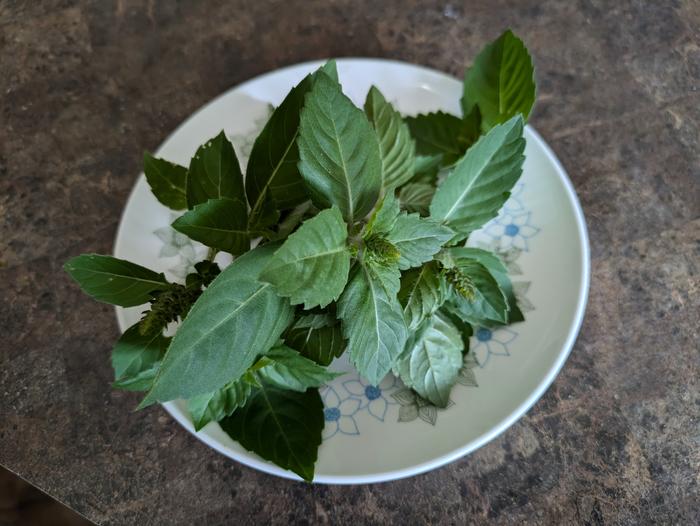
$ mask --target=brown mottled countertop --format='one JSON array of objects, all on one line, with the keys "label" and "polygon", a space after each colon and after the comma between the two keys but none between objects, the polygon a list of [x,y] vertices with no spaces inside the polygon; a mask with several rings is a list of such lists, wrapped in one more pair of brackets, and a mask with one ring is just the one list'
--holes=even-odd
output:
[{"label": "brown mottled countertop", "polygon": [[[312,2],[0,1],[0,463],[99,524],[395,523],[594,524],[700,524],[700,16],[700,5],[692,0],[655,2],[533,0],[513,2]],[[480,47],[509,25],[525,39],[535,58],[541,95],[531,121],[558,154],[573,180],[587,217],[592,248],[592,281],[587,315],[578,341],[559,378],[530,412],[503,435],[471,455],[437,471],[393,483],[352,487],[311,486],[270,477],[224,458],[195,439],[158,408],[132,413],[137,396],[111,390],[108,354],[118,330],[112,308],[89,301],[60,269],[67,257],[86,251],[110,253],[120,213],[139,170],[141,150],[155,148],[185,117],[213,97],[244,80],[285,65],[328,56],[379,56],[404,60],[459,74]]]}]

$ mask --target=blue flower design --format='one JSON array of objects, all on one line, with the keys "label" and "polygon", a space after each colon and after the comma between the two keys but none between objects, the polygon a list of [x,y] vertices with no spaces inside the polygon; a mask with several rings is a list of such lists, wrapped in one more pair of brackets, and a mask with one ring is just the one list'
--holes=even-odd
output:
[{"label": "blue flower design", "polygon": [[497,240],[501,250],[506,250],[514,248],[527,252],[529,248],[528,241],[539,232],[539,229],[531,224],[531,212],[513,213],[507,211],[485,227],[485,233],[489,236]]},{"label": "blue flower design", "polygon": [[397,403],[389,395],[399,387],[397,379],[389,373],[378,386],[370,384],[363,378],[358,375],[355,379],[344,381],[342,385],[349,395],[358,398],[362,403],[361,408],[368,410],[369,414],[378,420],[383,422],[389,405]]},{"label": "blue flower design", "polygon": [[474,336],[476,343],[472,345],[470,353],[474,355],[478,363],[480,368],[484,368],[492,355],[505,356],[509,356],[508,345],[517,337],[517,333],[507,328],[492,328],[480,327],[475,331]]},{"label": "blue flower design", "polygon": [[330,386],[326,386],[322,391],[321,395],[325,407],[324,412],[325,425],[322,436],[324,440],[330,438],[340,432],[346,435],[359,435],[359,430],[356,422],[354,416],[360,409],[361,405],[361,400],[354,397],[348,397],[342,400],[334,388]]}]

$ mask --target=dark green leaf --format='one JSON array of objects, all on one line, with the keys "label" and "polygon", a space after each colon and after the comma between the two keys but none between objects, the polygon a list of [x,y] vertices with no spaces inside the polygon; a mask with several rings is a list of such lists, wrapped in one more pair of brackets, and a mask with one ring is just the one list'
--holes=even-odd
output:
[{"label": "dark green leaf", "polygon": [[190,163],[187,181],[187,197],[188,207],[192,208],[211,199],[227,198],[242,202],[246,202],[241,169],[233,147],[223,131],[219,135],[209,140],[199,147]]},{"label": "dark green leaf", "polygon": [[199,395],[187,401],[187,405],[196,431],[200,430],[210,422],[216,422],[230,415],[237,409],[245,404],[253,390],[253,386],[242,378],[228,384],[222,388],[210,393]]},{"label": "dark green leaf", "polygon": [[471,132],[471,128],[459,118],[450,114],[442,112],[435,112],[405,118],[411,133],[416,142],[416,152],[423,156],[433,156],[442,155],[442,163],[449,166],[458,160],[476,139]]},{"label": "dark green leaf", "polygon": [[403,350],[407,337],[407,330],[401,306],[396,297],[389,294],[373,271],[365,265],[360,264],[355,267],[350,280],[338,303],[338,313],[342,323],[343,333],[348,342],[348,351],[352,362],[360,374],[373,384],[378,384],[390,370]]},{"label": "dark green leaf", "polygon": [[521,117],[517,116],[507,122],[492,129],[475,144],[457,164],[452,172],[438,188],[430,205],[431,216],[450,227],[464,237],[480,227],[496,215],[509,196],[509,192],[522,173],[523,156],[525,141],[522,136],[523,122]]},{"label": "dark green leaf", "polygon": [[125,377],[132,377],[144,370],[150,368],[161,359],[168,347],[171,338],[164,337],[161,331],[144,335],[139,330],[139,324],[137,323],[126,330],[117,342],[112,352],[112,364],[115,374],[115,381]]},{"label": "dark green leaf", "polygon": [[466,71],[464,82],[464,94],[462,100],[464,114],[469,115],[475,104],[482,114],[482,129],[488,130],[497,124],[502,123],[519,114],[526,120],[529,115],[536,97],[536,89],[533,64],[529,54],[522,41],[508,29],[497,39],[486,46],[477,57],[472,67]]},{"label": "dark green leaf", "polygon": [[412,213],[418,213],[425,217],[429,214],[429,207],[436,189],[432,184],[418,183],[409,183],[402,187],[399,193],[399,201],[402,208]]},{"label": "dark green leaf", "polygon": [[275,253],[262,271],[260,279],[270,283],[280,296],[289,297],[293,305],[304,303],[306,310],[318,305],[324,307],[332,301],[337,300],[347,283],[351,257],[347,244],[347,227],[338,208],[334,207],[322,211],[312,218],[304,222],[284,243]]},{"label": "dark green leaf", "polygon": [[255,141],[247,166],[245,183],[247,196],[251,206],[250,221],[251,231],[274,224],[277,218],[277,209],[283,210],[295,207],[308,199],[306,188],[298,169],[299,153],[296,141],[298,134],[300,113],[304,103],[304,97],[314,83],[311,74],[293,88],[279,106],[275,109],[266,125]]},{"label": "dark green leaf", "polygon": [[174,210],[181,210],[187,208],[186,186],[187,184],[187,168],[170,162],[163,159],[153,157],[150,153],[144,152],[144,173],[148,183],[155,197],[164,205]]},{"label": "dark green leaf", "polygon": [[269,284],[261,283],[257,278],[260,270],[269,260],[276,245],[266,245],[252,250],[237,259],[216,277],[195,303],[174,337],[152,389],[142,403],[141,407],[157,401],[164,401],[180,398],[188,399],[200,394],[211,392],[241,377],[258,356],[272,347],[292,320],[293,310],[288,301],[276,295]]},{"label": "dark green leaf", "polygon": [[334,318],[327,314],[312,314],[300,317],[285,334],[285,343],[300,352],[300,354],[322,365],[327,366],[336,358],[342,355],[345,349],[345,344],[340,326]]},{"label": "dark green leaf", "polygon": [[219,421],[223,430],[248,450],[253,452],[285,469],[291,470],[306,481],[312,481],[318,448],[321,443],[324,424],[323,404],[317,390],[312,388],[303,393],[277,388],[263,384],[253,392],[245,406],[237,410],[230,416]]},{"label": "dark green leaf", "polygon": [[413,182],[422,182],[434,185],[437,179],[438,173],[443,162],[443,154],[438,154],[436,155],[418,155],[415,157]]},{"label": "dark green leaf", "polygon": [[299,167],[315,204],[321,209],[335,205],[339,207],[346,221],[351,224],[361,219],[372,209],[379,195],[382,180],[379,144],[375,133],[364,114],[342,92],[339,85],[324,74],[318,74],[312,90],[308,93],[301,117],[298,143],[301,161]]},{"label": "dark green leaf", "polygon": [[245,203],[227,198],[220,198],[207,201],[196,206],[177,219],[172,225],[174,229],[179,231],[196,241],[203,243],[207,246],[225,251],[238,256],[250,249],[250,245],[247,228],[247,212]]},{"label": "dark green leaf", "polygon": [[379,142],[382,162],[383,184],[384,189],[392,189],[402,185],[410,180],[413,176],[415,149],[415,145],[408,128],[401,116],[385,98],[377,88],[372,86],[368,92],[364,108],[366,113],[376,132]]},{"label": "dark green leaf", "polygon": [[139,265],[109,256],[93,254],[84,254],[73,258],[64,264],[64,269],[80,286],[83,291],[98,301],[126,307],[137,306],[148,302],[151,298],[151,292],[167,289],[169,285],[162,273],[157,273]]}]

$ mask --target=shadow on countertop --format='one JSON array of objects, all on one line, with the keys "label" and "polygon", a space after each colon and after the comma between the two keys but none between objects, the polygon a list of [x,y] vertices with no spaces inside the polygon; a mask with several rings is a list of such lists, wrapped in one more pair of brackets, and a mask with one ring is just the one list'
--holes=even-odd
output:
[{"label": "shadow on countertop", "polygon": [[0,466],[0,526],[92,526],[93,523],[84,518],[17,476]]}]

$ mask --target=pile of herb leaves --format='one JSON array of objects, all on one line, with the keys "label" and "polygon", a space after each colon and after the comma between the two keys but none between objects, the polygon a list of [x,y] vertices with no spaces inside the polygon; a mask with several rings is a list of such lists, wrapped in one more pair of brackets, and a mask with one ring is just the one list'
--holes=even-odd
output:
[{"label": "pile of herb leaves", "polygon": [[[375,86],[369,92],[362,110],[343,94],[333,60],[302,80],[276,108],[254,144],[244,175],[233,147],[223,132],[200,145],[187,168],[146,154],[143,169],[154,195],[164,206],[183,213],[171,227],[210,248],[210,258],[198,263],[183,283],[169,283],[163,274],[114,257],[88,254],[70,259],[64,268],[93,299],[125,307],[151,304],[141,320],[124,332],[112,352],[116,388],[147,392],[139,406],[185,398],[196,430],[214,422],[247,449],[311,481],[325,417],[318,388],[338,376],[327,367],[344,352],[360,374],[374,385],[392,372],[421,397],[442,408],[447,405],[475,325],[503,325],[523,320],[505,266],[494,253],[465,246],[470,234],[496,216],[520,176],[524,158],[523,126],[535,100],[534,72],[530,56],[520,39],[508,31],[483,49],[465,75],[461,117],[439,112],[403,118]],[[221,270],[212,256],[219,250],[234,255],[233,263]],[[173,338],[164,335],[171,322],[180,322]]]}]

